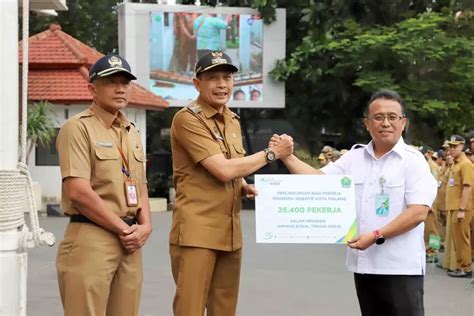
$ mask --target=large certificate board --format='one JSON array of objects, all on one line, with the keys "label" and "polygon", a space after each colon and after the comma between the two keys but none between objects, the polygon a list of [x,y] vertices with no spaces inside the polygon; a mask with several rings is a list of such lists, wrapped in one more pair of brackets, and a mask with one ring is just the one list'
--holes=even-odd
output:
[{"label": "large certificate board", "polygon": [[255,185],[258,192],[256,199],[256,242],[263,243],[345,243],[357,234],[354,184],[352,178],[346,175],[255,175]]}]

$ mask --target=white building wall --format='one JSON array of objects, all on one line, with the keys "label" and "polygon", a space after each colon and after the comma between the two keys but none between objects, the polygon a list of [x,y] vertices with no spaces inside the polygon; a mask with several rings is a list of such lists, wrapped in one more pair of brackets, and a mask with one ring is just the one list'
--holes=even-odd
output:
[{"label": "white building wall", "polygon": [[[39,182],[41,186],[42,197],[48,201],[55,201],[59,202],[61,197],[61,176],[59,166],[36,166],[36,152],[34,148],[29,157],[28,163],[33,180]],[[56,128],[60,128],[66,120],[66,112],[68,119],[86,109],[90,104],[78,105],[63,105],[54,105],[54,115],[53,120]],[[142,142],[146,152],[146,110],[133,108],[128,108],[123,111],[129,120],[134,123],[137,128],[140,132]]]}]

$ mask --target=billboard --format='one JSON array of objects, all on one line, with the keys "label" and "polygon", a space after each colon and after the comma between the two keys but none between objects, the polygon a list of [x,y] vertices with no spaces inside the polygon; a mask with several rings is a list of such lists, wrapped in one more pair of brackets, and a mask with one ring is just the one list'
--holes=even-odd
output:
[{"label": "billboard", "polygon": [[197,92],[193,85],[194,68],[197,58],[212,50],[221,50],[230,56],[234,64],[240,69],[234,76],[234,90],[229,105],[233,107],[252,108],[283,108],[285,104],[284,83],[274,81],[269,74],[273,67],[276,59],[284,58],[285,50],[285,10],[277,9],[277,21],[269,26],[265,25],[255,10],[249,8],[192,6],[188,5],[165,5],[125,3],[119,7],[119,52],[126,58],[137,73],[139,83],[168,100],[171,106],[184,106],[197,97]]}]

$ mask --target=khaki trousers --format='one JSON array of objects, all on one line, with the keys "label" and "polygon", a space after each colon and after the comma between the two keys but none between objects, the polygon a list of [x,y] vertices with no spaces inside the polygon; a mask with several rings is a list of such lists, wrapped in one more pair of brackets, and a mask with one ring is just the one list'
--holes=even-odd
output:
[{"label": "khaki trousers", "polygon": [[455,250],[452,231],[453,231],[452,219],[453,211],[447,211],[446,224],[445,248],[445,250],[443,265],[444,268],[450,270],[456,270],[458,267]]},{"label": "khaki trousers", "polygon": [[142,282],[142,262],[141,249],[130,255],[126,253],[116,235],[96,225],[88,223],[70,223],[67,227],[64,239],[59,246],[56,265],[60,292],[65,316],[131,316],[138,315]]},{"label": "khaki trousers", "polygon": [[464,220],[462,221],[457,220],[457,215],[459,211],[453,211],[452,219],[453,231],[453,237],[454,245],[456,253],[457,263],[459,268],[466,272],[472,271],[472,258],[471,254],[470,233],[470,225],[472,217],[472,211],[466,211]]},{"label": "khaki trousers", "polygon": [[231,252],[219,251],[210,249],[193,247],[183,247],[174,245],[170,245],[171,268],[176,285],[176,292],[173,304],[174,316],[202,316],[207,308],[207,316],[232,316],[236,314],[238,294],[240,279],[241,257],[242,254],[241,249],[236,251]]},{"label": "khaki trousers", "polygon": [[436,212],[438,223],[439,232],[441,237],[441,240],[444,242],[446,234],[446,229],[447,215],[447,211],[443,210],[437,210]]},{"label": "khaki trousers", "polygon": [[424,236],[425,245],[428,247],[429,240],[429,236],[432,234],[438,236],[439,236],[437,225],[437,218],[435,212],[432,210],[430,210],[425,221]]}]

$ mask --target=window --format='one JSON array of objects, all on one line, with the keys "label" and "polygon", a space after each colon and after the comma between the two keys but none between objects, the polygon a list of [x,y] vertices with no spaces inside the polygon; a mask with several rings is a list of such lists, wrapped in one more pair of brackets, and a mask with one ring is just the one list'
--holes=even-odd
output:
[{"label": "window", "polygon": [[42,144],[37,144],[36,149],[36,166],[59,166],[59,158],[58,153],[55,146],[56,142],[57,135],[59,131],[59,127],[58,129],[57,127],[55,135],[52,139],[50,143],[45,146],[40,145]]}]

